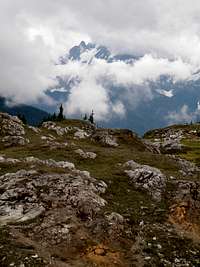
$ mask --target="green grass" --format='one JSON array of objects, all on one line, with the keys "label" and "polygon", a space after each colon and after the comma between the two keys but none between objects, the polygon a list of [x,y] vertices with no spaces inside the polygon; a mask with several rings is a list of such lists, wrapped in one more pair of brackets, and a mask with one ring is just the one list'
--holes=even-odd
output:
[{"label": "green grass", "polygon": [[[123,168],[119,164],[119,163],[123,164],[129,160],[134,160],[139,163],[148,165],[159,168],[168,176],[177,174],[178,168],[176,164],[163,155],[153,154],[147,151],[142,141],[136,136],[131,137],[123,133],[119,130],[115,130],[113,134],[117,137],[120,145],[116,148],[106,147],[89,139],[79,140],[75,140],[72,135],[68,134],[60,137],[53,132],[43,128],[42,131],[39,135],[30,130],[27,131],[27,137],[31,140],[30,144],[23,147],[13,147],[0,150],[0,155],[5,153],[8,157],[17,158],[23,158],[29,156],[33,156],[42,159],[49,159],[51,158],[57,161],[63,160],[74,163],[77,168],[81,170],[86,170],[90,172],[93,177],[104,180],[108,185],[108,189],[104,197],[108,200],[108,205],[106,206],[106,210],[115,211],[124,214],[129,214],[132,221],[138,221],[142,214],[141,206],[146,206],[151,211],[154,206],[154,204],[150,198],[145,192],[141,192],[137,190],[130,184],[129,179],[125,174]],[[67,142],[70,144],[66,148],[53,150],[42,146],[44,142],[40,139],[42,135],[47,135],[51,134],[56,137],[56,141],[61,142]],[[78,155],[74,151],[79,148],[88,151],[95,152],[97,156],[96,160],[87,159],[83,159]],[[19,164],[8,168],[3,165],[0,174],[8,172],[14,172],[22,168],[28,169],[29,167],[24,164]],[[41,172],[53,172],[62,173],[63,169],[55,169],[44,166],[35,167]],[[77,120],[78,121],[73,121],[73,126],[75,125],[79,127],[82,122]],[[67,121],[67,123],[61,122],[62,127],[67,125],[71,125],[71,121]]]},{"label": "green grass", "polygon": [[[31,143],[23,147],[15,147],[0,149],[0,155],[5,153],[8,157],[17,158],[23,158],[29,156],[33,156],[42,159],[53,159],[60,162],[62,160],[71,162],[75,164],[76,168],[89,171],[93,177],[103,180],[107,183],[108,189],[106,193],[103,197],[107,198],[108,204],[106,207],[106,211],[115,211],[125,215],[129,214],[130,219],[135,222],[145,216],[146,216],[153,221],[153,209],[155,208],[155,204],[149,196],[144,192],[136,190],[132,184],[131,186],[129,179],[125,174],[122,165],[129,160],[133,160],[141,164],[149,165],[160,169],[167,177],[172,176],[179,178],[179,168],[175,162],[164,155],[160,154],[153,154],[147,151],[142,141],[136,136],[132,136],[128,133],[118,130],[113,130],[113,135],[117,137],[118,143],[120,144],[117,148],[107,147],[89,139],[77,140],[73,138],[73,134],[67,134],[63,136],[57,136],[55,132],[41,128],[41,134],[35,134],[32,130],[28,129],[26,135],[30,139]],[[47,147],[43,147],[44,141],[40,140],[42,135],[48,135],[51,134],[56,137],[56,142],[68,142],[70,146],[60,149],[51,150]],[[84,159],[74,152],[78,148],[88,151],[95,152],[97,156],[96,160]],[[30,167],[22,163],[17,165],[7,167],[5,164],[1,166],[0,174],[3,174],[7,172],[14,172],[22,168],[27,169]],[[76,120],[69,120],[58,123],[61,127],[72,126],[83,127],[89,124],[82,121]],[[62,173],[66,171],[59,168],[50,168],[46,166],[36,166],[37,170],[42,173],[48,172],[53,173]],[[162,208],[167,209],[166,202],[161,202],[158,208]],[[145,206],[151,215],[141,210],[141,206]]]},{"label": "green grass", "polygon": [[186,147],[186,152],[184,153],[180,153],[179,156],[185,159],[193,162],[198,166],[200,166],[200,140],[199,138],[187,139],[189,138],[182,140],[182,142]]},{"label": "green grass", "polygon": [[[104,146],[89,139],[77,140],[73,138],[73,133],[69,133],[63,136],[57,136],[55,132],[41,128],[41,133],[36,134],[28,128],[26,132],[26,137],[30,139],[31,143],[23,147],[14,147],[6,148],[0,147],[0,154],[4,154],[9,157],[16,158],[23,158],[29,156],[33,156],[42,159],[53,159],[57,161],[65,160],[75,164],[76,168],[89,171],[94,178],[105,181],[108,186],[106,193],[102,197],[106,199],[108,203],[102,211],[106,213],[117,212],[121,214],[128,219],[130,224],[135,229],[136,235],[139,222],[143,220],[147,223],[162,223],[166,221],[166,217],[168,213],[169,200],[166,195],[160,203],[155,203],[146,192],[135,189],[124,172],[123,164],[129,160],[133,160],[141,164],[144,164],[158,168],[168,177],[172,175],[178,179],[180,178],[179,168],[176,162],[165,155],[159,154],[154,154],[146,150],[145,146],[141,140],[135,136],[130,136],[118,130],[114,130],[113,133],[118,139],[119,147],[114,148]],[[188,138],[182,141],[187,148],[186,153],[180,155],[180,156],[195,162],[200,165],[200,142],[198,138],[194,139]],[[70,146],[60,149],[51,150],[43,146],[44,142],[41,140],[41,136],[50,134],[55,136],[57,142],[68,142]],[[23,163],[13,165],[0,164],[0,175],[9,172],[15,172],[20,169],[29,169],[30,167]],[[75,151],[78,148],[88,151],[95,152],[98,157],[94,160],[81,158]],[[89,125],[81,120],[68,120],[57,124],[63,127],[70,126],[75,126],[80,128]],[[51,168],[47,166],[35,166],[40,173],[64,173],[65,170],[58,168]],[[174,188],[169,181],[167,184],[167,191],[173,191]],[[0,237],[0,245],[5,240],[4,236]],[[186,125],[182,127],[186,130]],[[154,135],[149,135],[152,139]],[[172,126],[176,128],[181,126]]]},{"label": "green grass", "polygon": [[198,124],[187,124],[179,125],[181,124],[176,125],[172,125],[167,127],[158,129],[154,129],[149,131],[144,134],[144,138],[148,139],[152,139],[161,137],[162,134],[166,132],[166,131],[170,129],[178,131],[178,130],[182,130],[183,132],[188,133],[191,131],[195,131],[196,130],[199,134],[200,132],[200,124],[196,123]]},{"label": "green grass", "polygon": [[[199,138],[200,132],[200,124],[191,124],[189,125],[174,125],[161,129],[152,130],[148,132],[144,135],[145,138],[153,140],[156,138],[158,138],[162,139],[162,134],[166,132],[166,131],[170,129],[175,130],[181,130],[183,131],[184,139],[182,139],[181,143],[185,146],[184,151],[183,151],[179,153],[177,151],[177,155],[182,158],[195,163],[198,166],[200,166],[200,136]],[[191,131],[195,131],[198,133],[191,133]],[[171,168],[171,164],[169,167]]]}]

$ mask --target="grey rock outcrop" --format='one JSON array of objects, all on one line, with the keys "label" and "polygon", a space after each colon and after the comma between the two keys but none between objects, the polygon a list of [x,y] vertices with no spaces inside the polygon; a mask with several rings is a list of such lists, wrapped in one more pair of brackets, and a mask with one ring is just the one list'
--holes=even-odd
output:
[{"label": "grey rock outcrop", "polygon": [[0,113],[0,132],[1,136],[0,140],[4,145],[8,147],[9,146],[24,145],[30,142],[29,141],[29,140],[24,137],[25,133],[24,127],[22,121],[17,118],[16,116],[12,116],[5,113]]},{"label": "grey rock outcrop", "polygon": [[13,136],[21,136],[25,135],[25,133],[22,121],[15,116],[12,116],[6,113],[0,113],[0,131],[1,135],[6,136],[8,135]]},{"label": "grey rock outcrop", "polygon": [[148,140],[143,140],[143,142],[149,152],[150,151],[151,153],[160,154],[161,154],[160,148],[160,144],[158,143],[152,142]]},{"label": "grey rock outcrop", "polygon": [[180,168],[179,172],[184,176],[191,176],[199,173],[200,172],[200,168],[199,167],[195,165],[195,163],[180,158],[175,155],[169,155],[168,157],[177,163]]},{"label": "grey rock outcrop", "polygon": [[101,143],[103,145],[112,147],[116,147],[120,144],[118,144],[116,139],[113,135],[109,134],[110,133],[106,130],[101,130],[97,131],[92,135],[92,139],[97,142]]},{"label": "grey rock outcrop", "polygon": [[65,174],[40,174],[35,171],[28,171],[22,170],[15,173],[9,173],[0,177],[0,224],[23,222],[28,220],[32,220],[44,213],[48,208],[64,207],[76,216],[80,216],[88,219],[93,217],[107,202],[99,196],[103,189],[106,190],[106,184],[93,178],[87,173],[76,170],[70,170]]},{"label": "grey rock outcrop", "polygon": [[159,201],[161,200],[162,193],[164,192],[166,185],[166,178],[164,174],[158,169],[147,165],[141,165],[133,161],[130,161],[126,163],[125,162],[124,167],[128,167],[132,169],[130,170],[125,170],[125,172],[128,176],[135,187],[136,188],[142,189],[148,192],[148,193],[154,200]]},{"label": "grey rock outcrop", "polygon": [[163,140],[165,141],[161,143],[160,148],[165,151],[167,152],[176,151],[180,151],[184,149],[184,145],[181,144],[179,139],[166,139],[168,140]]},{"label": "grey rock outcrop", "polygon": [[11,206],[5,207],[0,207],[0,211],[7,215],[0,216],[0,225],[5,225],[11,223],[20,223],[32,220],[44,213],[45,209],[43,206],[41,206],[35,207],[26,212],[24,212],[23,205],[18,205],[14,210]]},{"label": "grey rock outcrop", "polygon": [[177,181],[173,181],[174,188],[176,189],[174,193],[174,199],[175,199],[179,202],[189,202],[187,201],[191,202],[189,203],[196,202],[196,209],[198,203],[198,207],[200,210],[200,182],[196,181],[179,180]]},{"label": "grey rock outcrop", "polygon": [[176,151],[181,151],[184,149],[184,145],[180,143],[183,137],[183,133],[181,130],[177,130],[169,129],[165,131],[161,135],[161,139],[160,137],[155,139],[154,145],[155,145],[163,152],[168,153]]}]

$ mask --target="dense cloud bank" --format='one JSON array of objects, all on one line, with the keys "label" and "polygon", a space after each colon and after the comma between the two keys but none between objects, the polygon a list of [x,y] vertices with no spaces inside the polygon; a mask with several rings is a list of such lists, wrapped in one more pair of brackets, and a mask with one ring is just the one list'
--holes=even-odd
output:
[{"label": "dense cloud bank", "polygon": [[[73,87],[66,106],[66,111],[70,114],[87,112],[95,107],[98,119],[108,118],[108,114],[116,114],[120,116],[125,116],[127,106],[131,100],[133,108],[142,100],[150,100],[154,96],[148,84],[149,81],[155,81],[161,75],[171,75],[175,81],[191,79],[191,74],[200,69],[200,16],[200,4],[198,0],[193,0],[191,4],[188,0],[171,0],[167,1],[155,0],[109,0],[95,1],[87,0],[83,1],[79,0],[42,0],[20,0],[16,1],[2,0],[0,4],[0,94],[18,103],[32,103],[40,101],[47,101],[50,105],[52,100],[46,97],[45,90],[50,87],[56,87],[56,76],[69,77],[78,77],[80,82]],[[123,62],[108,63],[104,60],[96,59],[89,65],[79,62],[70,62],[63,66],[54,65],[59,56],[63,55],[75,44],[82,40],[89,41],[107,46],[114,53],[130,53],[141,56],[139,60],[129,65]],[[111,98],[113,88],[121,88],[117,99]]]}]

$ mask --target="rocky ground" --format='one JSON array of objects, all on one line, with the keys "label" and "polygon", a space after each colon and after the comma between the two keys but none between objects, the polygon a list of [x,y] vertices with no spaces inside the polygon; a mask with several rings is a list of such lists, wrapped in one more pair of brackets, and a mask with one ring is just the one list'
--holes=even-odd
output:
[{"label": "rocky ground", "polygon": [[200,163],[199,150],[200,139],[199,135],[200,125],[176,126],[149,132],[145,135],[145,139],[140,138],[130,130],[110,129],[97,129],[89,123],[77,120],[66,120],[62,122],[46,122],[39,128],[23,125],[20,120],[7,114],[0,113],[0,266],[13,266],[24,267],[43,266],[74,267],[113,266],[126,267],[155,266],[193,267],[200,266]]}]

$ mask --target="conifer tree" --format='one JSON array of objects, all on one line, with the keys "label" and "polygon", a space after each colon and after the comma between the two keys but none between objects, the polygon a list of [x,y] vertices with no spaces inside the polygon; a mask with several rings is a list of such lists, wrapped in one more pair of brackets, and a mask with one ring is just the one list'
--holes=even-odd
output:
[{"label": "conifer tree", "polygon": [[90,115],[89,120],[93,125],[94,123],[94,112],[93,109],[91,114]]},{"label": "conifer tree", "polygon": [[83,120],[87,121],[88,119],[87,113],[86,115],[85,113]]},{"label": "conifer tree", "polygon": [[60,121],[64,119],[63,111],[64,111],[62,104],[61,104],[59,109],[59,113],[57,117],[58,120]]}]

